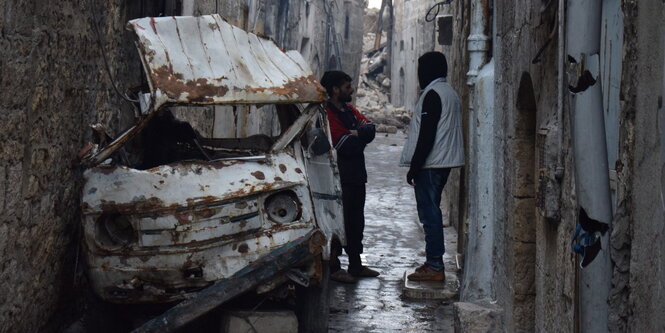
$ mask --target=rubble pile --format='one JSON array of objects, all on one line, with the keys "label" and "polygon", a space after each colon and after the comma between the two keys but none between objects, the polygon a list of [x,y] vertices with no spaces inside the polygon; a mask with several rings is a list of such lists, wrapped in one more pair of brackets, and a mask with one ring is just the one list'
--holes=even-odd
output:
[{"label": "rubble pile", "polygon": [[405,129],[410,120],[410,111],[402,107],[396,109],[390,102],[390,93],[391,81],[387,74],[391,73],[388,65],[389,55],[386,48],[387,43],[385,33],[382,36],[379,50],[374,49],[376,36],[374,32],[378,10],[370,8],[366,13],[365,32],[363,39],[363,57],[361,61],[360,75],[358,81],[355,104],[361,112],[377,124],[377,132],[395,133],[401,129]]}]

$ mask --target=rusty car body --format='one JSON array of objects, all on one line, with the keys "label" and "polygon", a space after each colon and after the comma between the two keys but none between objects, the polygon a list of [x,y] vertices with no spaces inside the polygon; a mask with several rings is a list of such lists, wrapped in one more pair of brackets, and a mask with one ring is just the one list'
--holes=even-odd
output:
[{"label": "rusty car body", "polygon": [[[329,258],[332,239],[344,242],[339,179],[336,167],[334,149],[312,149],[315,141],[330,140],[327,120],[321,106],[326,94],[299,52],[281,50],[270,40],[232,26],[217,14],[197,17],[168,17],[135,19],[128,23],[128,29],[136,34],[138,48],[150,91],[140,94],[140,114],[135,125],[107,145],[91,145],[83,158],[85,183],[82,196],[83,224],[88,271],[94,292],[104,300],[116,303],[146,303],[175,301],[190,297],[195,292],[234,275],[254,262],[288,243],[320,230],[326,241],[287,272],[281,272],[254,289],[263,293],[288,280],[306,280],[321,274],[320,260]],[[265,140],[253,141],[257,136],[226,138],[196,138],[191,147],[198,158],[172,161],[147,168],[139,168],[117,162],[114,157],[124,145],[150,124],[155,115],[174,106],[229,105],[235,113],[250,112],[257,122],[261,117],[279,119],[277,135],[261,135]],[[237,133],[234,122],[227,122],[227,133]]]}]

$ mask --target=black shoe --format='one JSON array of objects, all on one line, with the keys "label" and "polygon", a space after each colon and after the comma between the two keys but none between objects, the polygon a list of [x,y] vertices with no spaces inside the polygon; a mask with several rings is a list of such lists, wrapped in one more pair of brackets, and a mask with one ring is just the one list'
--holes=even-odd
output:
[{"label": "black shoe", "polygon": [[359,269],[349,269],[348,271],[351,276],[356,277],[376,277],[380,275],[381,274],[377,271],[371,269],[366,266],[361,266],[361,268]]},{"label": "black shoe", "polygon": [[336,281],[342,283],[352,284],[357,282],[357,279],[349,274],[347,271],[341,269],[331,274],[330,277],[331,280]]}]

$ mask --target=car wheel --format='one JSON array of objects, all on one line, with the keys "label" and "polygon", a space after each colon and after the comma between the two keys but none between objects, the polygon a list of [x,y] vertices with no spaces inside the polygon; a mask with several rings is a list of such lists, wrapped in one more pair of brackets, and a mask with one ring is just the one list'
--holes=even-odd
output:
[{"label": "car wheel", "polygon": [[329,282],[330,270],[328,261],[321,261],[322,265],[322,277],[320,283],[312,283],[308,288],[300,287],[296,288],[296,314],[298,318],[298,329],[299,333],[309,332],[314,333],[324,333],[328,332],[328,324],[330,308],[329,299]]}]

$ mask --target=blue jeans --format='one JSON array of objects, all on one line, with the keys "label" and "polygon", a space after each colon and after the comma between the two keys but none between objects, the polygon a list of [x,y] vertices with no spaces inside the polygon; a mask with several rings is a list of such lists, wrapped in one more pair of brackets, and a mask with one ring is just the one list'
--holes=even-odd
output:
[{"label": "blue jeans", "polygon": [[426,264],[432,268],[439,271],[443,269],[443,255],[445,251],[442,214],[440,207],[441,195],[450,173],[450,168],[443,168],[439,169],[423,169],[419,171],[415,179],[415,194],[419,219],[422,224],[425,233],[426,249]]}]

